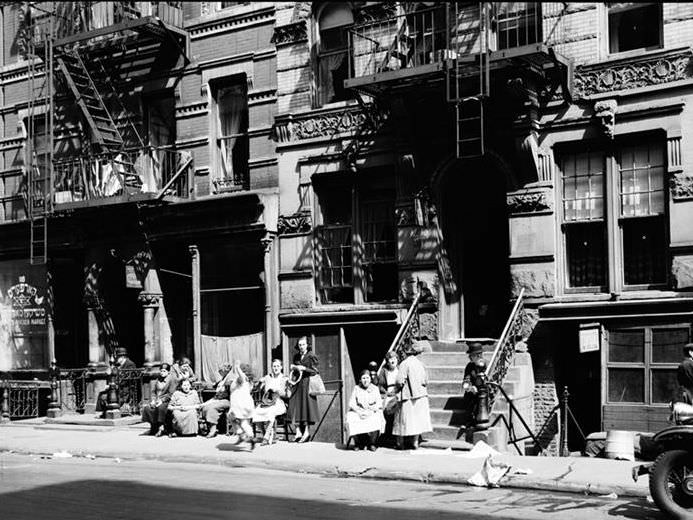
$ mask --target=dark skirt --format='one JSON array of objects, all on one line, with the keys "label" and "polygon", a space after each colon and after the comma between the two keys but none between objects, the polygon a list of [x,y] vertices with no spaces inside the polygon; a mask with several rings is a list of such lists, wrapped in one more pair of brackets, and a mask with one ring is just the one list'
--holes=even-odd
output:
[{"label": "dark skirt", "polygon": [[317,398],[309,395],[309,377],[304,376],[300,382],[293,386],[288,408],[288,415],[293,423],[302,423],[314,424],[319,421]]},{"label": "dark skirt", "polygon": [[158,426],[166,423],[166,416],[168,409],[168,403],[163,403],[158,406],[152,408],[150,404],[148,404],[142,408],[142,421],[150,423],[153,426]]}]

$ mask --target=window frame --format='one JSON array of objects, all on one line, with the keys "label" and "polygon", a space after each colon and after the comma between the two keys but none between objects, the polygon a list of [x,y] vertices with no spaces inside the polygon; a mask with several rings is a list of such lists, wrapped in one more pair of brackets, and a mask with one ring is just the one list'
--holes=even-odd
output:
[{"label": "window frame", "polygon": [[[602,396],[602,406],[667,407],[667,403],[653,402],[653,379],[652,374],[658,370],[675,370],[681,362],[656,362],[652,361],[653,345],[653,334],[655,330],[670,329],[688,329],[688,342],[690,342],[693,329],[693,324],[683,322],[679,323],[672,323],[637,325],[625,325],[615,324],[605,328],[605,338],[602,359],[602,380],[604,384]],[[635,368],[644,370],[643,390],[644,394],[642,402],[621,402],[609,400],[609,369]],[[621,362],[609,360],[610,346],[610,335],[617,331],[637,331],[641,329],[644,333],[643,354],[643,362]]]},{"label": "window frame", "polygon": [[[555,165],[559,173],[555,185],[557,205],[557,228],[559,249],[558,254],[560,275],[558,279],[560,294],[601,293],[613,293],[667,289],[671,283],[671,274],[668,268],[664,268],[663,281],[640,284],[625,284],[625,256],[623,223],[655,218],[662,220],[662,231],[664,235],[664,265],[669,266],[671,258],[669,219],[669,195],[667,181],[668,161],[666,143],[666,137],[660,132],[621,136],[609,144],[601,146],[597,143],[566,144],[557,148]],[[603,197],[606,240],[606,286],[570,287],[569,282],[569,261],[565,229],[573,223],[565,220],[564,201],[564,178],[563,165],[566,157],[586,151],[603,151],[605,160]],[[621,199],[619,154],[621,149],[631,146],[648,146],[660,146],[662,153],[662,179],[663,213],[654,216],[646,215],[621,217]]]},{"label": "window frame", "polygon": [[[603,42],[601,46],[602,50],[602,56],[606,58],[624,58],[632,55],[637,56],[642,55],[643,52],[649,52],[664,49],[664,24],[663,7],[661,3],[651,2],[644,2],[642,3],[632,3],[628,5],[616,7],[610,7],[607,2],[602,4],[602,25]],[[659,25],[659,44],[647,47],[641,47],[624,51],[611,52],[610,14],[643,8],[648,6],[654,6],[658,9]]]},{"label": "window frame", "polygon": [[[324,14],[324,9],[329,6],[330,2],[324,2],[316,13],[313,20],[314,64],[313,72],[314,76],[313,103],[313,108],[318,108],[343,104],[352,102],[356,102],[353,95],[349,94],[343,99],[331,101],[326,99],[324,80],[321,70],[321,65],[323,60],[340,54],[344,54],[348,69],[353,67],[353,60],[350,55],[351,49],[349,42],[349,31],[354,25],[354,23],[330,27],[326,30],[338,28],[342,29],[346,31],[346,39],[344,48],[327,49],[323,51],[321,37],[321,19]],[[350,2],[336,2],[333,4],[341,4],[352,11],[352,19],[353,17],[353,9]],[[351,76],[350,71],[347,71],[347,79]]]}]

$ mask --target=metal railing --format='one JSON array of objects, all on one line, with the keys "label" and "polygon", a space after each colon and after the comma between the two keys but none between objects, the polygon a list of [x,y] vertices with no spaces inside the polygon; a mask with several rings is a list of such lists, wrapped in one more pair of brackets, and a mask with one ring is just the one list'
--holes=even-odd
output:
[{"label": "metal railing", "polygon": [[415,322],[417,325],[417,330],[420,328],[418,322],[418,307],[422,291],[418,291],[396,335],[386,353],[379,367],[378,371],[382,370],[386,362],[387,354],[393,351],[397,353],[399,362],[404,359],[404,347],[412,343],[414,334],[413,327]]},{"label": "metal railing", "polygon": [[86,405],[87,391],[87,379],[88,369],[84,368],[77,368],[75,369],[60,369],[59,373],[58,396],[60,407],[63,411],[75,413],[83,413]]},{"label": "metal railing", "polygon": [[[518,443],[531,439],[543,455],[543,449],[538,440],[538,436],[534,434],[524,418],[515,405],[513,400],[505,391],[501,385],[487,381],[487,385],[492,389],[501,393],[508,404],[508,417],[501,413],[496,418],[488,428],[492,428],[501,421],[508,432],[508,444],[512,443],[519,455],[525,455],[518,445]],[[526,433],[522,436],[519,436],[515,428],[515,417],[519,420]]]},{"label": "metal railing", "polygon": [[3,380],[0,383],[0,422],[7,421],[13,419],[21,419],[34,418],[39,416],[39,391],[40,387],[39,383],[21,381]]},{"label": "metal railing", "polygon": [[120,410],[123,415],[137,415],[141,413],[143,397],[143,389],[145,368],[125,369],[118,368],[116,378],[116,383],[118,390],[118,397],[120,406]]},{"label": "metal railing", "polygon": [[117,152],[109,152],[57,159],[53,162],[54,176],[54,202],[57,204],[105,198],[138,192],[149,192],[160,196],[169,195],[186,198],[190,195],[191,177],[194,171],[192,157],[188,152],[182,152],[162,147],[145,146]]},{"label": "metal railing", "polygon": [[524,288],[522,288],[519,294],[487,366],[486,373],[487,380],[491,384],[488,398],[490,408],[495,398],[497,389],[503,384],[506,375],[509,369],[512,364],[515,351],[515,345],[520,337],[523,325],[523,308]]},{"label": "metal railing", "polygon": [[390,18],[358,25],[349,31],[349,54],[350,64],[349,71],[353,78],[394,70],[406,69],[436,62],[444,55],[440,52],[448,47],[448,33],[446,25],[446,5],[442,4],[432,8],[417,10]]}]

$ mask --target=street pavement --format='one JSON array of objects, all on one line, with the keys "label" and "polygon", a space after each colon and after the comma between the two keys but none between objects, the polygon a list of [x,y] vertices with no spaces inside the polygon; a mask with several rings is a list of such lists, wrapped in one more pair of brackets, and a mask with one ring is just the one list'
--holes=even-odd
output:
[{"label": "street pavement", "polygon": [[[13,425],[0,427],[0,451],[49,456],[58,452],[65,452],[77,457],[117,458],[123,460],[155,460],[163,462],[193,463],[217,466],[280,470],[334,477],[352,477],[448,484],[467,484],[467,480],[483,467],[484,458],[471,458],[466,453],[432,449],[401,452],[381,448],[376,453],[347,451],[342,447],[324,443],[299,444],[282,442],[266,447],[259,447],[253,452],[238,451],[228,437],[204,438],[157,438],[145,435],[143,427],[110,428],[52,425]],[[527,457],[500,455],[492,460],[510,465],[510,473],[499,483],[502,488],[532,489],[595,495],[615,494],[619,496],[644,497],[648,496],[648,479],[645,475],[635,484],[631,478],[632,462],[585,458]]]},{"label": "street pavement", "polygon": [[270,470],[156,461],[72,458],[65,459],[48,456],[0,453],[0,517],[4,520],[155,519],[212,519],[255,520],[279,518],[304,519],[366,519],[371,520],[450,519],[483,520],[488,518],[539,520],[556,518],[582,520],[617,519],[660,520],[664,518],[646,499],[633,497],[609,498],[571,494],[500,488],[492,489],[446,484],[359,479],[312,475]]}]

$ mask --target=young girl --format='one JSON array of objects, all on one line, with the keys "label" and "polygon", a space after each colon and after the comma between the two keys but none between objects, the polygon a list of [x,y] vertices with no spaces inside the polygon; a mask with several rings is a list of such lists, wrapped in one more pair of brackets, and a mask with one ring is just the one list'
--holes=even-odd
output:
[{"label": "young girl", "polygon": [[265,376],[260,380],[262,391],[262,400],[255,409],[253,416],[253,422],[263,424],[264,430],[262,445],[267,445],[274,442],[274,425],[276,417],[286,413],[286,406],[283,399],[288,397],[287,387],[288,383],[288,379],[282,372],[282,362],[275,358],[272,363],[271,372]]},{"label": "young girl", "polygon": [[237,359],[232,370],[229,374],[231,377],[229,388],[230,394],[230,407],[228,415],[229,424],[233,424],[235,433],[238,437],[236,443],[242,443],[244,448],[249,450],[254,448],[255,443],[253,430],[250,422],[254,411],[254,402],[251,393],[253,375],[251,367],[247,364],[242,364]]}]

